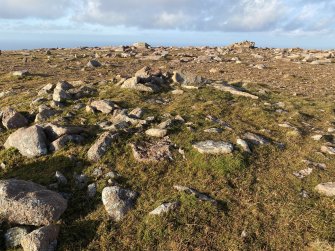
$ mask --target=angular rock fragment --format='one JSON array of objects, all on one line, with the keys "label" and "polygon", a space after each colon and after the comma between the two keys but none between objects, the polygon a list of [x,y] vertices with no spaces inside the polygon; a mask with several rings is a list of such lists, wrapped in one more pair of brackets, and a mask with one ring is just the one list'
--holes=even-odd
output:
[{"label": "angular rock fragment", "polygon": [[66,147],[67,144],[71,143],[78,144],[82,144],[84,141],[85,140],[83,136],[79,135],[64,135],[59,138],[51,143],[49,147],[50,152],[53,152],[58,151],[65,147]]},{"label": "angular rock fragment", "polygon": [[236,141],[236,144],[240,146],[242,147],[240,148],[242,148],[244,152],[251,153],[250,147],[249,147],[248,143],[244,140],[240,138],[239,137]]},{"label": "angular rock fragment", "polygon": [[0,181],[0,216],[6,221],[17,224],[38,226],[50,224],[58,220],[67,207],[67,201],[59,194],[49,190],[42,186],[29,181],[10,179]]},{"label": "angular rock fragment", "polygon": [[85,128],[77,126],[63,126],[51,123],[48,124],[44,126],[44,131],[49,141],[54,141],[64,135],[77,135],[82,133],[86,131]]},{"label": "angular rock fragment", "polygon": [[164,203],[159,206],[149,213],[151,215],[160,215],[166,213],[167,213],[176,209],[177,209],[180,204],[179,202],[167,202],[169,203]]},{"label": "angular rock fragment", "polygon": [[6,149],[12,147],[18,149],[20,153],[24,156],[29,157],[36,157],[48,154],[47,153],[47,142],[45,134],[42,128],[37,125],[33,126],[19,129],[10,135],[4,145]]},{"label": "angular rock fragment", "polygon": [[41,122],[45,121],[51,117],[56,115],[60,113],[60,111],[56,110],[45,105],[41,105],[40,107],[39,105],[39,113],[36,115],[35,122]]},{"label": "angular rock fragment", "polygon": [[88,67],[97,68],[95,67],[100,67],[101,65],[101,63],[95,60],[90,60],[87,64],[86,66]]},{"label": "angular rock fragment", "polygon": [[56,250],[57,244],[57,240],[59,233],[60,227],[57,225],[49,225],[40,228],[24,236],[21,240],[21,244],[24,250],[25,251],[52,251]]},{"label": "angular rock fragment", "polygon": [[136,192],[118,187],[119,186],[113,186],[111,187],[105,187],[102,192],[102,200],[106,210],[108,214],[113,220],[118,221],[122,220],[129,210],[130,210],[135,206],[136,198],[139,196]]},{"label": "angular rock fragment", "polygon": [[253,144],[258,145],[262,145],[269,144],[270,142],[269,140],[264,137],[257,134],[251,133],[252,132],[248,132],[243,135],[243,139],[244,139],[251,142]]},{"label": "angular rock fragment", "polygon": [[118,106],[116,104],[111,101],[107,100],[98,100],[100,101],[95,101],[91,102],[90,106],[99,111],[103,113],[108,114],[112,112],[114,112],[112,111],[118,108]]},{"label": "angular rock fragment", "polygon": [[100,160],[111,147],[113,142],[119,137],[119,134],[117,133],[110,132],[106,132],[102,134],[98,139],[91,147],[88,151],[88,159],[96,162]]},{"label": "angular rock fragment", "polygon": [[21,239],[26,235],[28,234],[28,228],[26,227],[14,227],[7,230],[4,236],[5,238],[5,244],[7,249],[14,248],[20,246]]},{"label": "angular rock fragment", "polygon": [[178,72],[179,71],[175,71],[173,74],[172,80],[173,82],[181,84],[182,87],[189,88],[198,88],[210,83],[211,81],[208,80],[200,76],[196,75],[192,73],[182,71]]},{"label": "angular rock fragment", "polygon": [[230,143],[225,142],[221,141],[215,141],[209,140],[207,141],[203,141],[193,144],[193,147],[199,151],[200,153],[215,154],[227,154],[232,153],[234,149],[232,144]]},{"label": "angular rock fragment", "polygon": [[16,129],[27,126],[28,124],[28,120],[20,113],[14,110],[13,108],[7,107],[1,111],[2,117],[2,123],[5,128],[10,129]]}]

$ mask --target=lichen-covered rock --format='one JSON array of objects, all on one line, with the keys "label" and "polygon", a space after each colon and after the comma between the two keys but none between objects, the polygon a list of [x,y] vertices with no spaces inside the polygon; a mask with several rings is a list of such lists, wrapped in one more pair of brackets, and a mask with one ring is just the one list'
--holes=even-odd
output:
[{"label": "lichen-covered rock", "polygon": [[57,240],[59,233],[60,227],[57,225],[48,225],[35,230],[28,234],[24,236],[21,240],[21,244],[23,248],[24,251],[53,251],[56,249],[57,245]]},{"label": "lichen-covered rock", "polygon": [[114,186],[110,187],[105,187],[102,192],[102,200],[106,210],[109,215],[112,219],[116,221],[120,221],[125,216],[128,211],[132,209],[135,205],[136,199],[139,196],[136,192],[118,187],[119,186]]},{"label": "lichen-covered rock", "polygon": [[33,182],[13,179],[0,181],[0,212],[1,218],[8,222],[17,224],[41,226],[50,224],[58,220],[67,207],[67,202],[61,195]]},{"label": "lichen-covered rock", "polygon": [[4,145],[6,149],[7,148],[13,147],[19,150],[22,155],[28,157],[36,157],[48,154],[47,153],[47,142],[45,134],[42,128],[37,125],[33,126],[19,129],[10,135]]}]

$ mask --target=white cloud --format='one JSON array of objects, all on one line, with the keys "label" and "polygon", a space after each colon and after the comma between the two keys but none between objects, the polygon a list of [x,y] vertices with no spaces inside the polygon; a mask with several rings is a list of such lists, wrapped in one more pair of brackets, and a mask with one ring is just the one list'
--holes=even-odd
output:
[{"label": "white cloud", "polygon": [[20,19],[32,17],[33,18],[38,18],[53,19],[63,17],[73,6],[73,0],[0,0],[0,19]]},{"label": "white cloud", "polygon": [[34,18],[42,20],[56,19],[62,20],[67,19],[67,23],[81,27],[85,24],[109,27],[122,27],[148,30],[152,29],[161,30],[166,30],[213,31],[251,32],[256,31],[286,31],[291,32],[297,30],[302,31],[335,30],[335,0],[140,0],[23,0],[0,0],[0,19],[12,19],[23,20],[27,18]]}]

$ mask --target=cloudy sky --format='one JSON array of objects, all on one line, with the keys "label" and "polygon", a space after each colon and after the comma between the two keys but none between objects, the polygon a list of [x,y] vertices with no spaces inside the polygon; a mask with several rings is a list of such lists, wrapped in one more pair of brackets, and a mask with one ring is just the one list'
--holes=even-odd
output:
[{"label": "cloudy sky", "polygon": [[241,40],[254,40],[259,46],[268,47],[298,47],[321,48],[335,48],[335,0],[140,0],[0,0],[0,49],[32,48],[37,47],[61,47],[130,44],[137,41],[146,41],[154,45],[224,45]]}]

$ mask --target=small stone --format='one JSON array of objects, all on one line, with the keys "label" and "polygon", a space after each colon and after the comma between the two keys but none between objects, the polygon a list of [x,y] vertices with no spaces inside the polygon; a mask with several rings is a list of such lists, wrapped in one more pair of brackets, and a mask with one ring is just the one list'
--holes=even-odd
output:
[{"label": "small stone", "polygon": [[40,228],[24,236],[21,240],[21,244],[24,250],[25,251],[53,251],[56,249],[57,245],[57,240],[59,232],[59,228],[61,228],[57,225],[49,225]]},{"label": "small stone", "polygon": [[294,172],[293,175],[300,179],[302,179],[311,174],[313,170],[312,168],[308,168],[301,170],[297,172]]},{"label": "small stone", "polygon": [[96,184],[94,183],[90,184],[89,183],[87,190],[87,194],[89,198],[93,198],[96,194],[97,191]]},{"label": "small stone", "polygon": [[321,147],[321,152],[332,155],[335,155],[335,146],[329,146],[325,145]]},{"label": "small stone", "polygon": [[165,136],[166,136],[167,132],[167,130],[166,129],[152,128],[147,130],[145,131],[147,132],[145,132],[148,136],[161,138]]},{"label": "small stone", "polygon": [[24,77],[30,75],[29,71],[27,70],[22,70],[20,71],[15,71],[11,74],[14,76],[19,77]]},{"label": "small stone", "polygon": [[137,193],[130,190],[124,189],[117,186],[114,186],[110,187],[105,187],[102,192],[102,201],[108,214],[113,220],[118,221],[122,220],[124,218],[128,211],[130,211],[135,205],[136,199],[139,195]]},{"label": "small stone", "polygon": [[65,185],[67,184],[67,180],[66,178],[61,172],[57,171],[56,170],[55,177],[56,178],[58,183],[61,184]]},{"label": "small stone", "polygon": [[5,238],[5,244],[7,249],[14,248],[19,246],[22,238],[26,235],[28,234],[28,228],[26,227],[14,227],[7,230],[4,236]]},{"label": "small stone", "polygon": [[207,128],[209,129],[205,129],[204,132],[209,133],[222,133],[223,130],[220,128]]},{"label": "small stone", "polygon": [[87,64],[86,66],[89,67],[96,68],[97,67],[101,67],[101,63],[96,60],[90,60]]},{"label": "small stone", "polygon": [[85,187],[87,183],[88,179],[88,177],[84,174],[79,174],[79,175],[75,173],[74,176],[75,183],[78,188],[81,189]]},{"label": "small stone", "polygon": [[240,138],[239,137],[236,141],[236,144],[240,146],[242,147],[240,148],[242,148],[244,152],[251,153],[250,147],[249,147],[248,143],[244,140]]},{"label": "small stone", "polygon": [[328,197],[334,197],[335,195],[335,182],[328,182],[326,183],[322,183],[316,186],[315,189],[317,192]]},{"label": "small stone", "polygon": [[269,144],[270,142],[269,140],[264,137],[257,134],[252,133],[248,132],[249,133],[245,133],[243,137],[245,140],[249,141],[254,144],[257,145],[262,145]]},{"label": "small stone", "polygon": [[90,105],[90,106],[99,111],[105,114],[110,114],[108,113],[114,112],[112,111],[118,108],[118,106],[116,104],[111,101],[107,100],[100,100],[98,101],[93,101]]},{"label": "small stone", "polygon": [[151,215],[160,215],[164,213],[167,213],[171,211],[176,209],[180,204],[179,202],[171,202],[169,203],[164,203],[149,213]]}]

